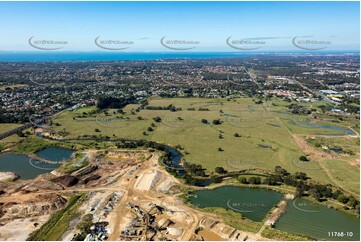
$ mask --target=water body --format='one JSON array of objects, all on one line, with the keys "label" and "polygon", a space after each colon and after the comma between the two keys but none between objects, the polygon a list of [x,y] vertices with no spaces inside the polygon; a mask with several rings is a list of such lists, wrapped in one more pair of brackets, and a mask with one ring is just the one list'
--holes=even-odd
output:
[{"label": "water body", "polygon": [[254,221],[259,222],[263,220],[272,207],[279,203],[283,196],[282,194],[275,191],[270,190],[261,188],[243,188],[235,186],[225,186],[217,188],[210,190],[202,190],[194,192],[189,199],[191,203],[201,208],[214,207],[218,207],[223,208],[234,211],[240,213],[245,217]]},{"label": "water body", "polygon": [[[32,179],[36,177],[41,174],[48,173],[60,166],[60,164],[50,164],[38,161],[30,158],[26,155],[20,154],[5,154],[0,156],[0,171],[4,172],[9,171],[17,173],[20,177],[20,179]],[[65,159],[69,159],[71,155],[74,151],[69,149],[58,147],[50,147],[36,153],[40,157],[52,161],[59,162]]]},{"label": "water body", "polygon": [[238,116],[231,114],[223,114],[223,116],[230,117],[238,117]]},{"label": "water body", "polygon": [[[344,212],[332,209],[320,204],[312,202],[302,198],[300,198],[293,201],[289,201],[287,207],[286,212],[278,221],[275,225],[275,228],[284,231],[296,234],[301,234],[310,236],[319,240],[348,240],[359,241],[360,237],[360,221],[357,217]],[[331,236],[328,232],[344,232],[345,236],[341,237],[335,236]],[[350,236],[351,232],[353,236]]]},{"label": "water body", "polygon": [[[295,122],[294,120],[290,120],[291,124],[297,125],[301,127],[309,128],[324,129],[332,130],[337,131],[342,131],[346,134],[344,135],[356,135],[355,132],[349,129],[337,126],[329,125],[322,125],[310,123],[303,123]],[[343,134],[325,134],[327,136],[340,136]],[[324,135],[323,134],[319,134],[322,135]]]},{"label": "water body", "polygon": [[262,53],[220,52],[148,52],[104,52],[100,51],[88,52],[60,52],[41,51],[37,52],[0,52],[0,62],[61,62],[84,61],[114,61],[137,60],[179,59],[198,59],[221,58],[239,57],[244,56],[249,56]]},{"label": "water body", "polygon": [[36,155],[42,158],[52,161],[59,162],[64,160],[68,160],[74,152],[75,151],[70,149],[59,147],[48,147],[36,153]]},{"label": "water body", "polygon": [[27,155],[17,154],[3,154],[5,155],[0,155],[0,171],[5,172],[5,171],[9,171],[17,173],[20,177],[20,179],[32,179],[41,174],[47,173],[59,167],[59,165],[43,163],[37,162],[39,161],[31,160]]}]

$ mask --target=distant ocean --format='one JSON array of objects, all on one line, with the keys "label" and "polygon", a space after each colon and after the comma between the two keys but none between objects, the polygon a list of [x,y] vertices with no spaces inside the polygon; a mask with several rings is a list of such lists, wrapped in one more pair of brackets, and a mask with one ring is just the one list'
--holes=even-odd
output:
[{"label": "distant ocean", "polygon": [[247,56],[257,55],[278,54],[282,55],[299,54],[307,54],[311,55],[324,54],[359,54],[359,52],[316,52],[273,52],[202,52],[154,52],[150,53],[142,52],[49,52],[51,51],[43,52],[14,52],[0,51],[0,62],[72,62],[77,61],[81,62],[86,61],[111,61],[134,60],[146,60],[169,59],[198,59],[221,58],[227,58]]},{"label": "distant ocean", "polygon": [[253,54],[247,53],[217,52],[181,52],[183,53],[175,52],[171,52],[163,53],[159,52],[149,53],[134,52],[130,53],[126,52],[0,52],[0,62],[61,62],[84,61],[111,61],[134,60],[145,60],[168,59],[182,59],[186,58],[193,59],[224,58],[242,56],[251,55]]}]

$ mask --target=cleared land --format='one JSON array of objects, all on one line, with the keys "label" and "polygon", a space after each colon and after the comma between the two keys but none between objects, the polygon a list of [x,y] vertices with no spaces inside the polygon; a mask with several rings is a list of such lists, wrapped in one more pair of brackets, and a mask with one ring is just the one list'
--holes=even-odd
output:
[{"label": "cleared land", "polygon": [[[309,137],[324,137],[321,135],[340,135],[332,137],[341,145],[348,145],[350,141],[357,142],[357,133],[353,137],[347,136],[344,130],[350,130],[350,127],[358,132],[358,120],[351,117],[342,120],[319,112],[314,115],[292,115],[287,109],[288,103],[275,99],[262,104],[256,104],[251,98],[222,99],[178,98],[174,99],[153,98],[149,102],[149,106],[157,106],[166,107],[172,105],[183,110],[174,112],[167,110],[151,110],[143,109],[138,112],[135,111],[140,105],[129,105],[123,109],[125,114],[118,113],[113,109],[107,110],[107,114],[87,114],[95,108],[89,107],[72,112],[68,111],[60,114],[54,118],[53,123],[59,123],[60,126],[52,125],[56,131],[65,131],[70,133],[65,137],[75,137],[83,135],[101,135],[113,138],[127,138],[152,140],[174,146],[180,145],[187,161],[200,164],[211,172],[218,166],[222,166],[228,170],[236,170],[248,168],[260,168],[272,171],[277,164],[292,172],[301,171],[306,173],[315,180],[324,183],[333,183],[341,186],[347,183],[352,183],[351,190],[357,193],[359,188],[359,167],[355,167],[349,161],[354,159],[358,153],[358,148],[354,148],[354,155],[335,154],[335,159],[327,160],[320,158],[311,159],[308,163],[299,161],[300,155],[312,155],[297,143],[293,138],[298,137],[305,140]],[[311,109],[321,104],[300,104]],[[216,125],[211,122],[219,118],[223,124]],[[156,122],[152,119],[157,116],[161,117],[162,122]],[[206,119],[209,123],[202,123],[202,119]],[[152,126],[153,132],[147,129]],[[334,164],[338,169],[332,168]],[[240,137],[235,137],[236,132]],[[318,162],[323,162],[322,167]],[[209,111],[198,111],[201,109]],[[224,151],[219,151],[220,147]]]}]

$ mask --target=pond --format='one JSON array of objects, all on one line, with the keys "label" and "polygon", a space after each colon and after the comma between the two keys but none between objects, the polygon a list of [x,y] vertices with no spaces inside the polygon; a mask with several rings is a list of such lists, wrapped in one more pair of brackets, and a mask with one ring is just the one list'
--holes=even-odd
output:
[{"label": "pond", "polygon": [[[4,172],[7,171],[14,172],[20,176],[20,179],[32,179],[36,177],[41,174],[48,173],[55,169],[61,165],[55,164],[51,164],[38,161],[30,158],[26,155],[20,154],[4,154],[0,156],[0,171]],[[69,149],[58,147],[50,147],[36,153],[40,157],[49,160],[57,162],[61,161],[65,159],[69,159],[71,155],[74,151]]]},{"label": "pond", "polygon": [[301,126],[299,127],[318,129],[323,129],[343,132],[344,134],[321,134],[317,134],[320,135],[331,136],[352,135],[356,135],[355,132],[349,129],[343,127],[331,125],[325,125],[315,124],[310,122],[310,119],[306,119],[305,122],[298,122],[294,120],[291,120],[290,123],[296,125]]},{"label": "pond", "polygon": [[218,207],[223,208],[234,211],[240,213],[245,217],[254,221],[258,222],[262,221],[270,210],[278,203],[279,203],[283,196],[281,193],[274,191],[266,189],[260,188],[245,188],[234,186],[224,186],[210,190],[202,190],[196,191],[190,196],[189,201],[193,204],[201,208],[214,207]]},{"label": "pond", "polygon": [[39,164],[41,162],[30,159],[27,155],[17,154],[3,154],[5,155],[0,155],[0,171],[5,172],[5,171],[9,171],[14,172],[19,175],[21,179],[32,179],[41,174],[47,173],[59,167],[59,165],[43,163]]},{"label": "pond", "polygon": [[[303,198],[298,198],[293,201],[289,201],[287,207],[286,212],[278,221],[275,225],[275,228],[281,230],[292,233],[297,234],[307,235],[319,240],[354,240],[359,241],[360,235],[360,220],[355,216],[328,207],[318,203],[312,202]],[[341,234],[337,234],[340,236],[335,236],[334,232],[343,232],[344,236]]]},{"label": "pond", "polygon": [[70,149],[59,147],[52,146],[54,147],[49,147],[42,150],[36,153],[36,155],[42,158],[53,161],[58,162],[65,160],[68,160],[74,152],[75,151]]}]

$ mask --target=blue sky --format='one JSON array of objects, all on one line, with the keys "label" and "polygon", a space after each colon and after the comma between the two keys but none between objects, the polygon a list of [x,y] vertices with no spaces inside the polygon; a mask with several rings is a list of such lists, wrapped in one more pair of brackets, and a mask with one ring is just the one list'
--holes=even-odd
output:
[{"label": "blue sky", "polygon": [[309,36],[303,39],[328,41],[327,50],[359,50],[359,21],[360,17],[359,8],[359,2],[0,2],[0,50],[31,51],[37,51],[27,43],[33,35],[35,40],[49,40],[64,41],[68,43],[62,47],[61,51],[103,51],[93,42],[97,36],[104,40],[134,41],[126,51],[171,51],[160,44],[160,39],[165,36],[165,40],[185,40],[194,42],[188,46],[194,47],[193,51],[237,51],[226,44],[226,39],[231,36],[231,40],[266,37],[262,46],[257,50],[298,50],[292,43],[292,38],[299,36]]}]

